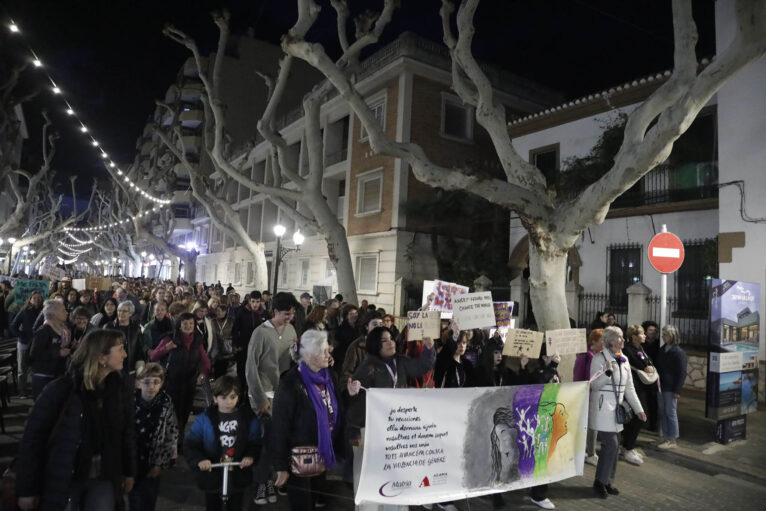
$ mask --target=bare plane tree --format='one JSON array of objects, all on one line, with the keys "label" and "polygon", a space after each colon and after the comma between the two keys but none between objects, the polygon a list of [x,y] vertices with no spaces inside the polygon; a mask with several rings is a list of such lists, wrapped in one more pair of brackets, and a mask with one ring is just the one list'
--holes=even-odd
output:
[{"label": "bare plane tree", "polygon": [[[443,39],[450,53],[452,65],[452,87],[464,103],[474,107],[477,122],[488,132],[504,173],[504,178],[485,177],[469,168],[452,168],[436,165],[417,144],[396,142],[385,135],[355,84],[352,64],[363,49],[377,42],[395,9],[396,0],[385,0],[383,10],[375,17],[357,25],[357,38],[352,44],[346,35],[347,4],[346,0],[331,0],[338,17],[339,38],[344,55],[333,62],[322,46],[305,40],[306,34],[316,21],[320,8],[314,0],[297,0],[299,18],[282,40],[283,49],[290,55],[304,60],[324,74],[359,117],[369,136],[373,151],[400,158],[410,165],[416,177],[424,183],[449,190],[465,190],[518,213],[529,235],[530,294],[537,323],[540,329],[569,328],[565,294],[566,255],[584,229],[603,222],[612,202],[670,154],[674,142],[687,129],[704,105],[737,72],[766,53],[766,2],[758,0],[738,0],[735,5],[737,33],[732,42],[707,66],[700,70],[695,53],[697,30],[693,20],[691,0],[673,0],[673,18],[675,43],[674,68],[669,79],[628,116],[623,142],[612,167],[606,174],[573,198],[557,198],[541,172],[517,153],[509,136],[505,109],[496,97],[490,81],[470,50],[475,30],[473,19],[480,0],[465,0],[457,7],[451,0],[442,0]],[[453,18],[456,22],[457,34],[451,29]]]},{"label": "bare plane tree", "polygon": [[[219,39],[212,75],[206,73],[196,42],[175,27],[167,27],[164,32],[168,37],[189,49],[193,54],[205,92],[203,96],[206,147],[214,166],[220,174],[255,192],[267,195],[269,199],[303,228],[317,231],[325,238],[329,257],[336,270],[339,292],[351,302],[356,303],[356,289],[346,231],[322,194],[322,183],[325,170],[319,117],[321,104],[331,90],[329,84],[317,88],[304,97],[305,131],[308,148],[309,170],[305,177],[289,164],[286,154],[288,145],[283,136],[274,130],[274,116],[282,99],[292,64],[292,57],[286,56],[281,61],[278,75],[275,79],[261,72],[270,92],[267,106],[258,125],[259,132],[272,146],[271,168],[273,185],[254,182],[224,156],[225,134],[224,107],[219,94],[222,64],[229,35],[229,14],[225,11],[213,15],[219,30]],[[225,201],[217,200],[207,191],[207,198],[192,178],[195,197],[211,212],[209,205],[225,214],[230,229],[240,230],[234,211]],[[244,228],[234,236],[246,247],[250,244],[263,245],[251,240]],[[298,202],[310,212],[310,216],[297,209]],[[177,151],[166,137],[162,138],[171,150]]]}]

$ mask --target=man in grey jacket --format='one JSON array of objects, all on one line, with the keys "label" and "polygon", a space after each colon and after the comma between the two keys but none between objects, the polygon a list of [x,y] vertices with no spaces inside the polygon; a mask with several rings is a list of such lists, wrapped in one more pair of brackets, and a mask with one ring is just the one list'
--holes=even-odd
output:
[{"label": "man in grey jacket", "polygon": [[271,413],[271,403],[278,385],[280,375],[291,367],[293,347],[298,338],[295,329],[290,323],[299,304],[292,293],[280,292],[272,298],[272,318],[262,324],[253,331],[248,347],[246,366],[246,375],[249,401],[254,412],[262,418],[265,429],[264,435],[265,439],[260,461],[256,470],[256,482],[258,483],[254,497],[254,504],[261,505],[277,502],[276,492],[272,480],[268,449],[269,423],[266,419]]}]

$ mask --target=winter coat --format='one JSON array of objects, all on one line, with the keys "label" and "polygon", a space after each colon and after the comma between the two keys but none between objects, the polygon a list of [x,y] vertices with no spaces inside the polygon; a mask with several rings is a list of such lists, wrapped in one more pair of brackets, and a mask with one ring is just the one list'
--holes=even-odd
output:
[{"label": "winter coat", "polygon": [[658,352],[656,366],[659,373],[660,387],[663,392],[672,392],[680,395],[683,389],[686,377],[688,359],[686,353],[677,345],[665,344]]},{"label": "winter coat", "polygon": [[170,396],[162,389],[151,402],[144,401],[141,396],[141,390],[136,388],[134,398],[135,404],[136,432],[138,467],[138,478],[144,477],[154,465],[168,469],[176,457],[179,433],[175,410]]},{"label": "winter coat", "polygon": [[42,309],[41,307],[39,308],[35,308],[23,309],[16,314],[9,326],[11,333],[19,338],[19,342],[28,346],[31,343],[34,331],[33,326]]},{"label": "winter coat", "polygon": [[106,325],[105,329],[120,331],[125,335],[125,349],[127,356],[123,365],[123,372],[130,373],[135,371],[137,362],[146,362],[146,357],[141,340],[141,329],[139,324],[133,320],[126,326],[119,325],[119,320],[116,319]]},{"label": "winter coat", "polygon": [[616,422],[616,407],[626,399],[635,414],[644,413],[642,406],[635,391],[630,368],[626,359],[621,363],[617,364],[617,370],[612,373],[611,377],[601,370],[609,369],[611,362],[615,360],[615,356],[608,349],[604,349],[593,358],[591,365],[591,378],[601,372],[601,374],[591,382],[590,391],[589,418],[588,424],[591,429],[607,432],[619,432],[623,430],[623,425]]},{"label": "winter coat", "polygon": [[[316,412],[305,385],[296,366],[287,371],[281,376],[278,388],[275,395],[272,407],[271,435],[269,443],[270,453],[274,468],[278,471],[290,471],[290,454],[293,447],[298,446],[318,446],[318,433]],[[342,406],[339,390],[338,382],[333,379],[333,383],[338,407]],[[333,439],[337,440],[343,437],[341,433],[342,424],[336,424],[333,433]],[[341,457],[343,451],[339,442],[333,441],[336,454],[336,459]],[[343,417],[343,412],[335,411],[335,417]]]},{"label": "winter coat", "polygon": [[582,353],[578,355],[575,361],[573,372],[573,381],[586,381],[590,379],[590,369],[592,361],[595,355],[592,350],[588,349],[587,353]]},{"label": "winter coat", "polygon": [[62,349],[62,338],[51,326],[45,324],[35,331],[29,352],[32,369],[33,373],[57,377],[65,374],[67,357],[60,356],[60,349]]},{"label": "winter coat", "polygon": [[[385,361],[378,356],[369,355],[361,364],[353,374],[353,380],[359,380],[362,386],[366,388],[394,388],[394,383]],[[406,388],[410,380],[424,374],[433,369],[436,352],[432,349],[425,349],[419,358],[413,359],[406,356],[397,355],[393,358],[396,362],[397,388]],[[358,429],[365,427],[366,407],[366,392],[361,392],[350,398],[346,423],[350,433],[354,434],[358,433]]]},{"label": "winter coat", "polygon": [[[333,354],[336,364],[342,367],[344,365],[347,351],[354,340],[358,338],[355,328],[345,320],[343,320],[335,333],[335,347]],[[356,324],[359,324],[358,319]]]},{"label": "winter coat", "polygon": [[[45,387],[32,408],[25,427],[17,461],[17,474],[16,493],[18,497],[40,496],[40,511],[60,511],[67,506],[74,476],[87,477],[92,457],[84,455],[82,447],[90,420],[85,403],[88,399],[80,376],[68,374],[53,381]],[[120,372],[111,372],[103,382],[103,444],[101,450],[101,476],[113,483],[118,508],[122,509],[121,486],[123,477],[134,477],[136,473],[136,455],[132,398],[121,377]]]},{"label": "winter coat", "polygon": [[[182,340],[183,336],[179,339],[164,338],[152,354],[151,361],[156,362],[161,362],[166,371],[165,386],[169,393],[175,390],[196,386],[196,381],[199,374],[210,375],[211,364],[204,347],[196,335],[191,335],[191,341],[187,344]],[[176,348],[169,350],[165,347],[171,341],[176,344]]]},{"label": "winter coat", "polygon": [[[634,368],[645,371],[647,367],[653,367],[654,365],[648,354],[644,351],[643,346],[637,347],[631,342],[626,342],[621,352],[628,358],[631,368],[634,385],[637,392],[643,392],[656,390],[657,386],[656,382],[653,384],[644,384],[641,380]],[[654,370],[656,371],[656,366]]]},{"label": "winter coat", "polygon": [[367,357],[366,345],[364,336],[362,336],[353,341],[350,345],[348,345],[342,365],[342,381],[346,381],[353,375],[356,370]]},{"label": "winter coat", "polygon": [[240,353],[243,361],[247,353],[247,350],[253,331],[268,319],[267,313],[263,307],[259,307],[256,311],[252,311],[249,307],[243,305],[237,312],[232,329],[232,334],[233,346],[242,350]]},{"label": "winter coat", "polygon": [[[197,416],[184,442],[184,454],[190,467],[196,472],[198,487],[207,492],[220,491],[222,486],[222,473],[221,468],[214,469],[210,472],[203,472],[198,469],[198,462],[209,459],[212,463],[218,463],[224,458],[224,453],[220,440],[220,415],[217,405],[212,405]],[[237,437],[233,447],[231,458],[235,461],[241,461],[243,457],[249,456],[257,460],[261,441],[261,426],[259,421],[250,410],[248,406],[244,405],[237,410]],[[252,482],[252,467],[244,469],[235,468],[230,472],[229,490],[242,490]]]},{"label": "winter coat", "polygon": [[153,350],[157,348],[162,338],[173,335],[173,325],[171,320],[165,317],[162,322],[154,318],[145,325],[142,335],[142,345],[148,359],[149,356],[149,350]]}]

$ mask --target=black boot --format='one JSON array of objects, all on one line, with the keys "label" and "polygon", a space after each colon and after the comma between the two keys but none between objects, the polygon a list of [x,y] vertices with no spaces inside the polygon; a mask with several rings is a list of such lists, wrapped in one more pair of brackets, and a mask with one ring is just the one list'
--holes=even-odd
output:
[{"label": "black boot", "polygon": [[604,484],[597,480],[595,481],[594,482],[593,487],[594,491],[600,498],[605,499],[608,497],[608,493],[607,488]]},{"label": "black boot", "polygon": [[605,485],[605,487],[608,494],[613,495],[619,495],[619,490],[615,488],[610,484]]}]

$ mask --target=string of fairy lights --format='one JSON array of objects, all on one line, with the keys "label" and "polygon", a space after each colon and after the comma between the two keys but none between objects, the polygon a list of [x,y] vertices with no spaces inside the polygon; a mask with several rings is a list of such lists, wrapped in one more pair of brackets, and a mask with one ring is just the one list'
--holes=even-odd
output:
[{"label": "string of fairy lights", "polygon": [[[114,160],[110,158],[108,153],[76,111],[64,91],[47,70],[40,56],[29,44],[24,37],[24,43],[30,56],[30,61],[34,67],[44,74],[50,85],[50,90],[54,96],[59,96],[65,108],[66,114],[72,118],[78,130],[89,140],[90,144],[101,158],[107,172],[117,181],[121,179],[123,185],[132,191],[139,194],[144,198],[156,204],[152,209],[122,220],[96,226],[79,228],[75,227],[66,227],[65,230],[74,241],[81,245],[92,243],[92,241],[83,241],[73,237],[70,232],[93,232],[102,231],[122,225],[157,211],[164,206],[170,204],[171,200],[154,196],[136,184],[119,166]],[[9,30],[14,36],[23,37],[22,30],[12,17],[6,15],[8,19],[7,25]]]}]

